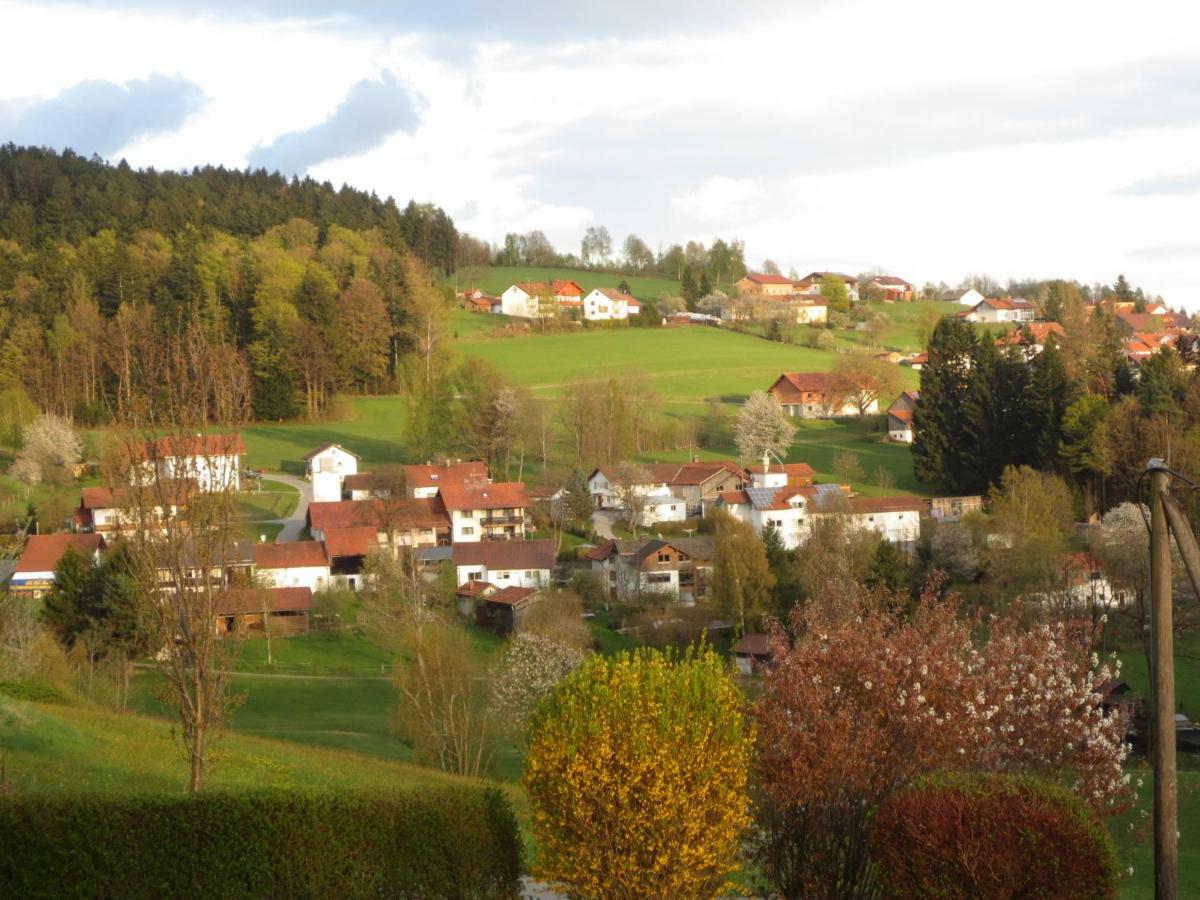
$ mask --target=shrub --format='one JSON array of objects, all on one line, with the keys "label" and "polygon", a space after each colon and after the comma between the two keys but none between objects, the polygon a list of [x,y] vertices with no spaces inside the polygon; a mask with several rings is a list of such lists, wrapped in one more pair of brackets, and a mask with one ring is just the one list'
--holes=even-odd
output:
[{"label": "shrub", "polygon": [[981,898],[1035,897],[1050,898],[1106,898],[1115,895],[1116,855],[1113,841],[1095,812],[1070,791],[1035,777],[950,775],[930,777],[892,795],[877,811],[871,824],[871,856],[882,869],[886,895],[898,897]]},{"label": "shrub", "polygon": [[572,896],[647,897],[714,897],[736,866],[739,838],[748,821],[746,788],[752,733],[741,712],[742,699],[728,664],[707,647],[680,655],[643,650],[614,657],[592,656],[542,702],[531,722],[525,781],[532,810],[532,827],[539,851],[537,875],[566,888]]},{"label": "shrub", "polygon": [[507,800],[496,790],[454,787],[379,794],[313,794],[296,792],[208,793],[186,796],[107,796],[85,795],[0,798],[0,880],[6,895],[25,897],[282,897],[508,897],[516,894],[521,864],[521,846],[515,817]]}]

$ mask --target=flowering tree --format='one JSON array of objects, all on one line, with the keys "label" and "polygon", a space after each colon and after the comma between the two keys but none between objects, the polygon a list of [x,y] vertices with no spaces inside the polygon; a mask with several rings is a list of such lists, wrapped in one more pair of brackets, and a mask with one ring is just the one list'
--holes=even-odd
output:
[{"label": "flowering tree", "polygon": [[749,395],[735,419],[735,443],[742,458],[757,460],[771,455],[784,456],[790,446],[796,429],[790,422],[780,406],[767,392],[755,391]]},{"label": "flowering tree", "polygon": [[578,896],[667,898],[715,896],[736,864],[740,834],[748,822],[746,787],[752,732],[741,711],[742,698],[727,663],[708,648],[687,651],[682,657],[646,649],[612,658],[592,655],[540,705],[532,720],[524,781],[532,809],[532,829],[539,848],[538,875]]},{"label": "flowering tree", "polygon": [[80,461],[82,454],[82,443],[67,420],[52,414],[43,414],[25,427],[22,432],[22,448],[18,453],[11,470],[13,477],[30,485],[53,479],[59,473],[73,478],[71,468]]},{"label": "flowering tree", "polygon": [[534,632],[523,631],[512,638],[502,654],[491,682],[492,698],[491,709],[506,730],[516,734],[524,733],[527,723],[537,703],[563,679],[579,666],[585,655],[584,651],[570,643]]},{"label": "flowering tree", "polygon": [[1062,780],[1101,814],[1119,810],[1127,792],[1127,778],[1122,774],[1124,723],[1101,714],[1099,686],[1115,674],[1087,651],[1088,635],[1081,641],[1060,624],[1022,630],[1014,617],[992,619],[989,640],[980,646],[954,602],[937,599],[937,584],[930,584],[911,621],[884,611],[886,604],[866,600],[878,608],[834,621],[793,613],[792,630],[804,636],[791,647],[782,632],[775,637],[775,665],[766,676],[756,714],[760,737],[760,775],[764,830],[757,852],[764,869],[786,896],[875,897],[881,888],[867,846],[869,815],[890,793],[921,775],[943,769],[1035,773]]}]

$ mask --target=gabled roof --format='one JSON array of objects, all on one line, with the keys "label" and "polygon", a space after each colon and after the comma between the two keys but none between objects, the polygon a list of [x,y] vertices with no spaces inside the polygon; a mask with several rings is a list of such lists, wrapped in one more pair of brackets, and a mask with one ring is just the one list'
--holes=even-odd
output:
[{"label": "gabled roof", "polygon": [[771,655],[771,641],[769,635],[758,633],[751,633],[745,635],[733,645],[732,650],[735,654],[759,657],[766,657]]},{"label": "gabled roof", "polygon": [[750,273],[744,277],[753,283],[765,285],[791,285],[793,280],[780,275],[768,274]]},{"label": "gabled roof", "polygon": [[15,567],[15,573],[54,571],[69,547],[86,557],[90,557],[106,546],[102,535],[93,534],[65,534],[33,535],[28,538],[22,554]]},{"label": "gabled roof", "polygon": [[600,287],[595,290],[614,301],[622,301],[631,306],[639,306],[639,302],[635,298],[616,289],[604,287]]},{"label": "gabled roof", "polygon": [[856,284],[858,279],[853,276],[843,273],[824,271],[813,271],[800,280],[803,282],[816,281],[820,281],[826,277],[839,279],[849,284]]},{"label": "gabled roof", "polygon": [[793,498],[802,497],[802,505],[807,503],[810,489],[801,487],[786,486],[775,488],[748,487],[744,490],[723,492],[718,495],[718,500],[725,505],[750,505],[761,511],[780,511],[794,508],[790,502]]},{"label": "gabled roof", "polygon": [[405,465],[403,468],[408,488],[439,487],[446,484],[461,484],[473,482],[486,482],[489,477],[489,470],[486,462],[478,460],[433,464]]},{"label": "gabled roof", "polygon": [[[335,501],[309,503],[307,517],[310,529],[327,530],[331,528],[378,527],[383,523],[381,506],[385,502],[376,497],[363,500]],[[448,527],[449,520],[439,497],[427,498],[409,498],[390,512],[396,516],[395,526],[400,530]]]},{"label": "gabled roof", "polygon": [[1046,342],[1052,335],[1060,340],[1066,337],[1066,330],[1057,322],[1031,322],[1020,328],[1015,329],[997,338],[996,342],[997,346],[1018,346],[1030,344],[1040,346],[1044,346]]},{"label": "gabled roof", "polygon": [[986,298],[978,302],[974,308],[986,305],[996,310],[1018,310],[1035,309],[1034,305],[1028,301],[1021,298]]},{"label": "gabled roof", "polygon": [[1191,328],[1191,322],[1187,317],[1180,314],[1170,312],[1160,315],[1155,315],[1148,313],[1120,312],[1116,317],[1136,332],[1155,332],[1167,328]]},{"label": "gabled roof", "polygon": [[751,474],[785,473],[789,478],[805,478],[810,479],[815,477],[815,471],[809,464],[802,462],[794,463],[771,463],[764,473],[764,466],[760,464],[747,467],[745,471]]},{"label": "gabled roof", "polygon": [[630,554],[634,562],[640,563],[656,554],[664,548],[670,547],[692,560],[703,562],[711,561],[715,555],[715,539],[711,536],[700,536],[663,539],[651,539],[642,541],[640,547]]},{"label": "gabled roof", "polygon": [[170,435],[146,442],[141,449],[143,459],[166,459],[175,458],[239,456],[244,455],[246,451],[240,434],[196,434],[183,438]]},{"label": "gabled roof", "polygon": [[797,398],[801,393],[825,393],[831,391],[833,387],[833,380],[830,372],[793,372],[781,374],[771,386],[770,391],[781,395],[783,399]]},{"label": "gabled roof", "polygon": [[[718,461],[675,463],[654,463],[639,465],[649,476],[648,484],[661,484],[678,486],[699,485],[725,471],[739,476],[743,470],[734,462],[726,460]],[[598,473],[602,474],[611,482],[617,477],[614,467],[599,467],[590,473],[589,480]]]},{"label": "gabled roof", "polygon": [[363,490],[370,490],[373,485],[374,474],[368,472],[350,474],[343,477],[342,482],[343,489],[348,491]]},{"label": "gabled roof", "polygon": [[278,569],[324,567],[329,565],[324,544],[319,541],[298,541],[278,543],[259,543],[254,545],[255,566],[259,569]]},{"label": "gabled roof", "polygon": [[551,280],[551,287],[556,295],[565,294],[573,294],[582,295],[583,291],[583,287],[573,280],[556,280]]},{"label": "gabled roof", "polygon": [[913,410],[909,409],[898,409],[893,407],[887,411],[889,416],[907,424],[911,424],[913,420]]},{"label": "gabled roof", "polygon": [[912,287],[910,283],[899,277],[888,275],[879,275],[872,280],[876,283],[882,285],[906,287]]},{"label": "gabled roof", "polygon": [[848,500],[851,513],[864,514],[909,511],[920,511],[926,508],[926,502],[917,497],[907,496],[890,496],[886,497],[856,497]]},{"label": "gabled roof", "polygon": [[439,495],[443,504],[448,511],[487,509],[525,508],[529,506],[529,500],[524,482],[501,482],[488,484],[449,484],[439,486]]},{"label": "gabled roof", "polygon": [[485,595],[496,591],[497,587],[489,582],[484,581],[478,580],[469,580],[456,589],[456,596],[469,597]]},{"label": "gabled roof", "polygon": [[307,587],[275,587],[271,588],[245,588],[233,590],[217,598],[217,610],[219,615],[256,614],[266,610],[272,612],[292,612],[307,611],[313,608],[312,590]]},{"label": "gabled roof", "polygon": [[540,593],[537,589],[514,586],[509,586],[488,594],[485,597],[487,603],[516,607],[533,599]]},{"label": "gabled roof", "polygon": [[327,443],[318,447],[301,457],[306,461],[327,450],[334,449],[338,450],[352,456],[360,461],[362,457],[336,443]]},{"label": "gabled roof", "polygon": [[481,541],[477,542],[457,543],[452,546],[452,558],[455,566],[484,566],[490,570],[538,570],[553,569],[556,560],[555,541],[546,539],[535,540]]},{"label": "gabled roof", "polygon": [[324,533],[325,537],[324,542],[328,558],[341,557],[366,556],[372,549],[378,546],[378,534],[374,526],[359,526],[355,527],[335,528],[326,529]]}]

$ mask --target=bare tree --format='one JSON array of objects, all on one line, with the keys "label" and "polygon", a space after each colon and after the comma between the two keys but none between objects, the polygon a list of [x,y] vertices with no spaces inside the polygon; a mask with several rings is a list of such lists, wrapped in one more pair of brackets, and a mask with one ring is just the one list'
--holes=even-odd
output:
[{"label": "bare tree", "polygon": [[619,505],[624,511],[630,528],[636,538],[644,517],[648,502],[648,490],[652,477],[647,469],[634,463],[625,463],[618,467],[613,485],[615,496]]},{"label": "bare tree", "polygon": [[887,361],[864,353],[857,353],[838,357],[833,366],[832,377],[834,392],[854,405],[861,418],[876,404],[886,402],[898,395],[903,385],[903,377],[898,366]]}]

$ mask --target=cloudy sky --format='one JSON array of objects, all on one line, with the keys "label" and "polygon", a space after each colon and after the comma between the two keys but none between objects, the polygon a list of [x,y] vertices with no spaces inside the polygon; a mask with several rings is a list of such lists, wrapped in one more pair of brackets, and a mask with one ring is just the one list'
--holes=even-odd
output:
[{"label": "cloudy sky", "polygon": [[443,205],[463,229],[495,242],[507,231],[541,228],[560,249],[574,249],[588,224],[605,224],[618,242],[633,231],[655,247],[686,239],[742,238],[752,265],[768,257],[801,270],[882,268],[916,281],[959,281],[966,273],[1111,281],[1118,272],[1173,303],[1200,308],[1200,9],[1194,2],[1016,1],[987,5],[951,0],[644,1],[578,4],[549,0],[505,4],[467,0],[324,3],[307,0],[244,0],[202,4],[141,0],[35,4],[0,0],[0,140],[51,145],[162,169],[214,163],[268,167]]}]

